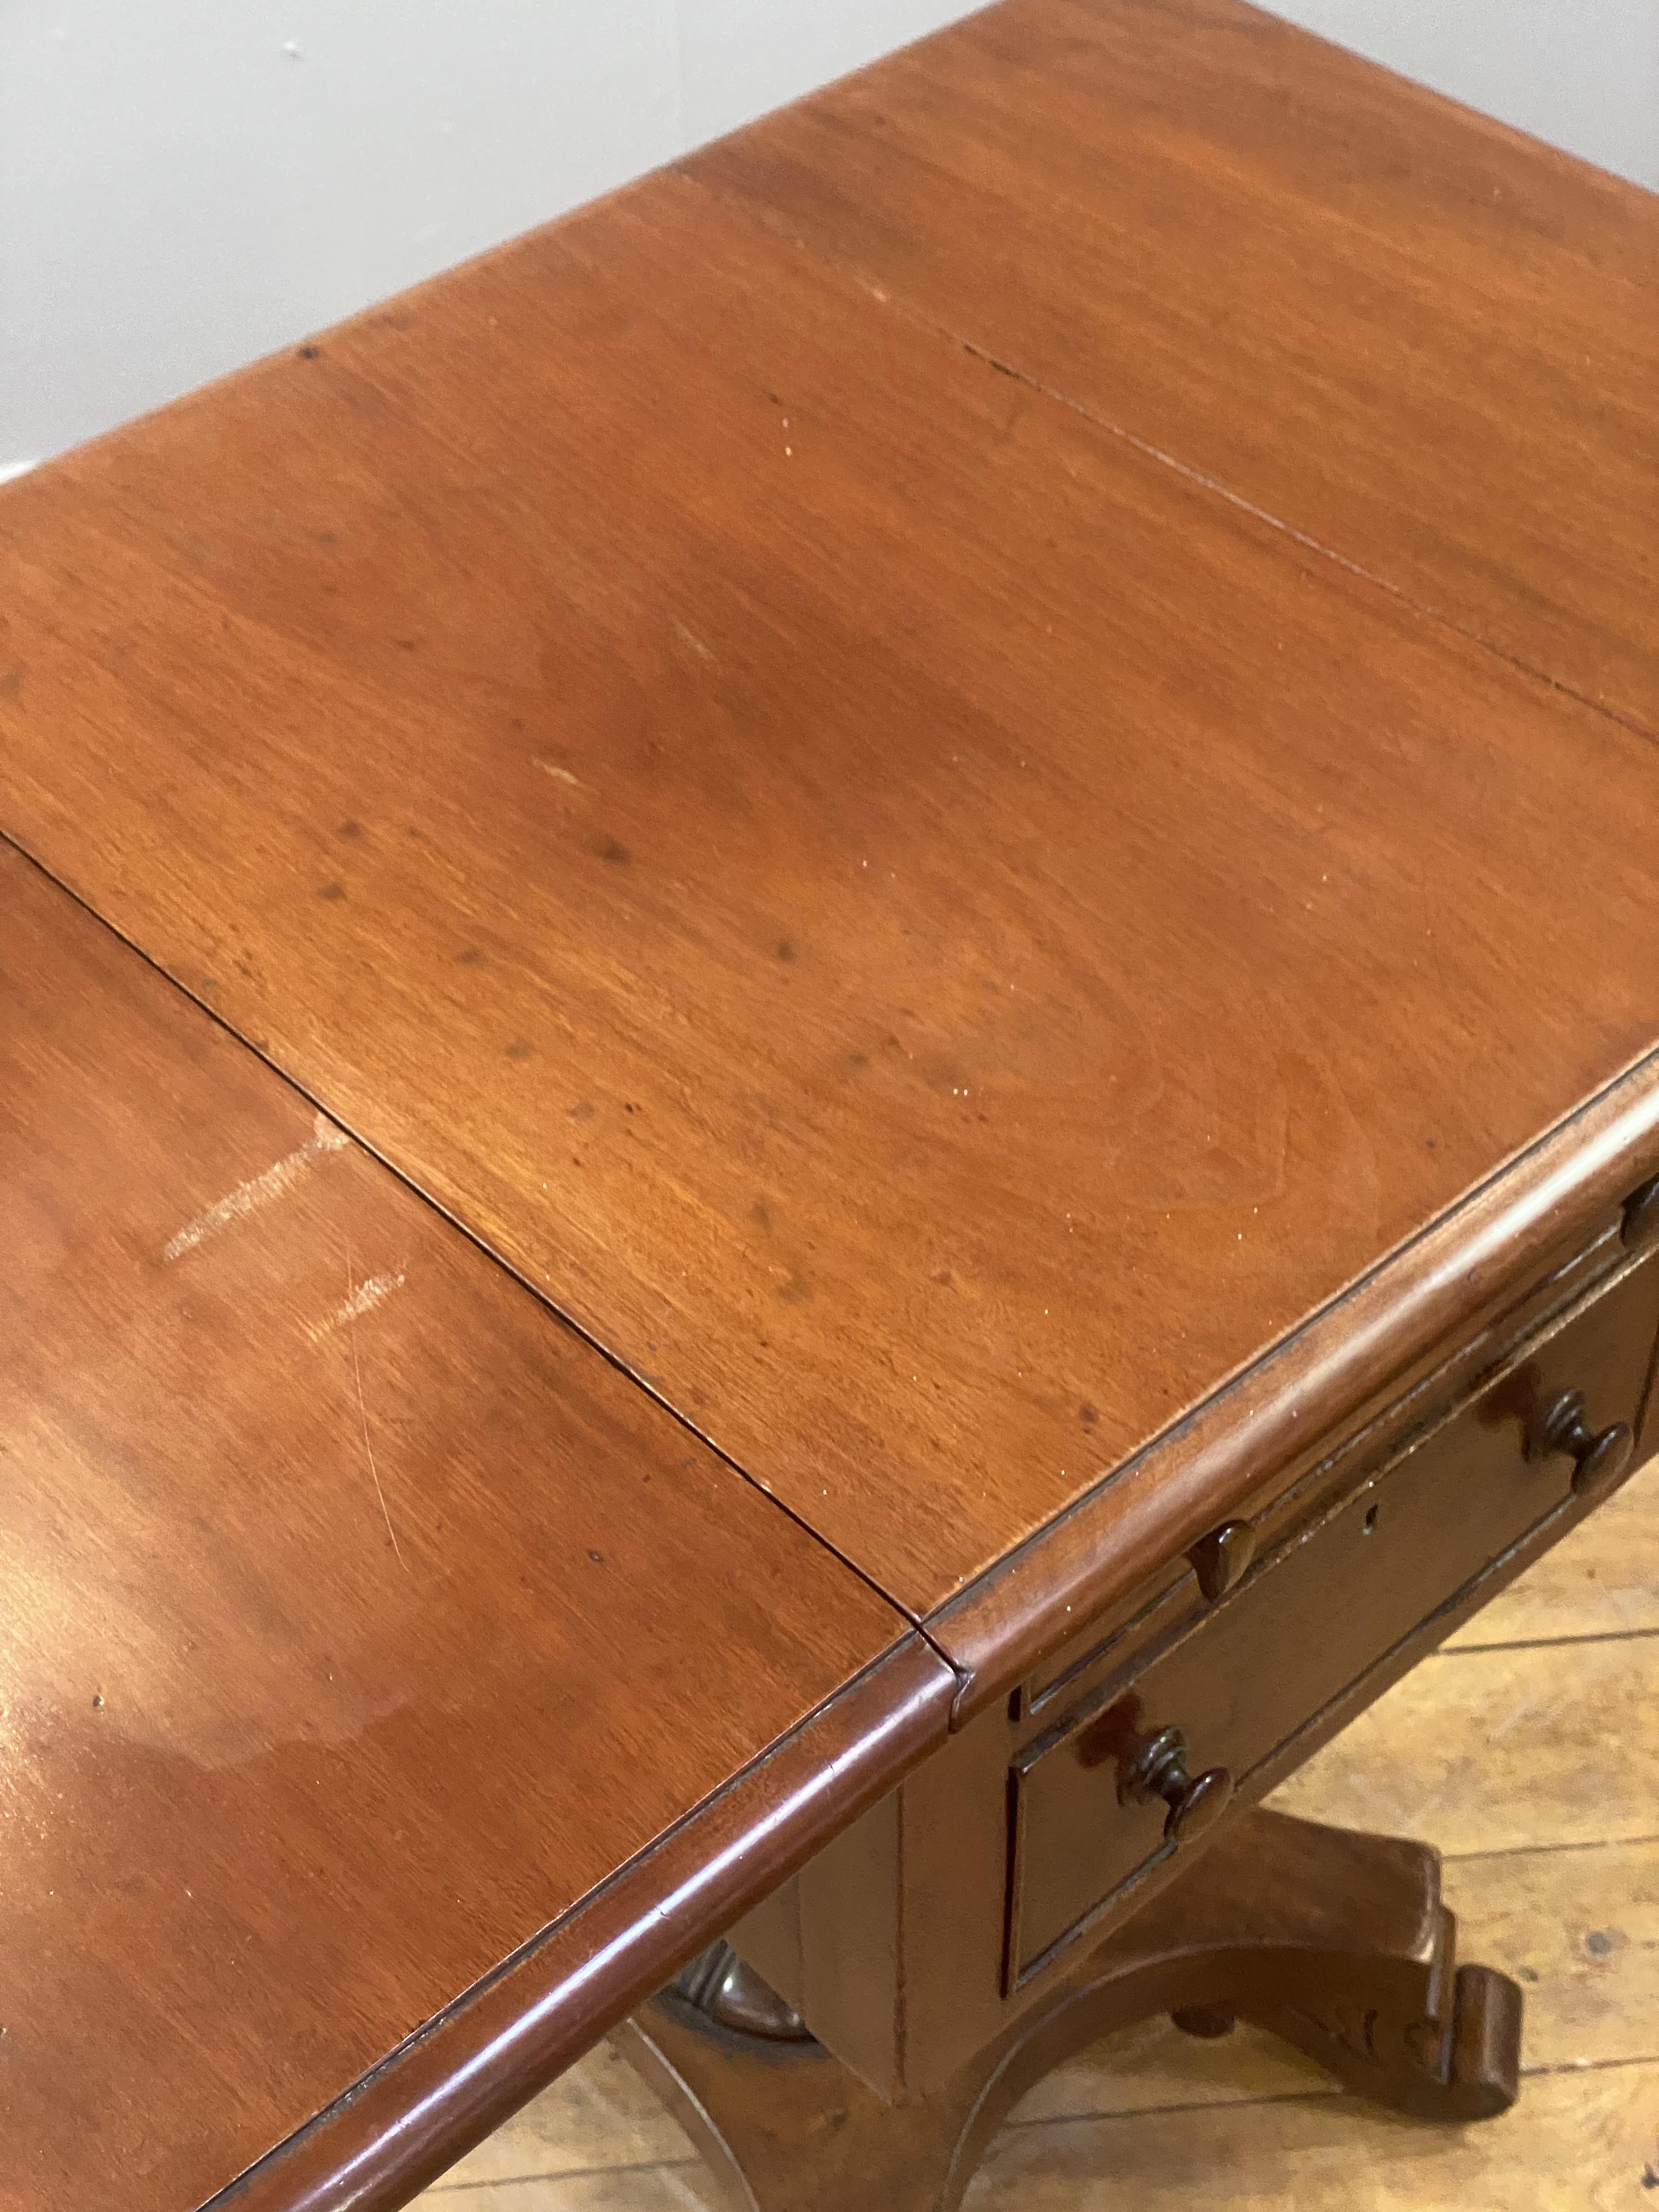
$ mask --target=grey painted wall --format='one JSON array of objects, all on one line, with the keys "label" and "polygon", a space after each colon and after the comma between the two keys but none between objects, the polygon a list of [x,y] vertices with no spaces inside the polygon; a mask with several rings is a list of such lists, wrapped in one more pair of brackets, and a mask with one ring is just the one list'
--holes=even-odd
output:
[{"label": "grey painted wall", "polygon": [[1659,0],[1278,0],[1272,11],[1584,158],[1659,191]]},{"label": "grey painted wall", "polygon": [[[969,9],[960,0],[0,0],[0,470],[47,455],[599,192]],[[1282,0],[1279,12],[1659,189],[1659,0]]]}]

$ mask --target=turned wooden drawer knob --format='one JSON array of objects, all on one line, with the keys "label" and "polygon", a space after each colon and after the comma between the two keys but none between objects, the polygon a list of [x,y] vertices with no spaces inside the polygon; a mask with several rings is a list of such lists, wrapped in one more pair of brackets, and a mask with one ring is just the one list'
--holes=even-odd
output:
[{"label": "turned wooden drawer knob", "polygon": [[1634,1435],[1630,1424],[1619,1420],[1597,1433],[1586,1423],[1584,1394],[1576,1389],[1561,1394],[1549,1407],[1529,1443],[1528,1456],[1538,1459],[1557,1452],[1570,1455],[1576,1463],[1571,1486],[1575,1496],[1593,1498],[1613,1486],[1629,1467],[1634,1450]]},{"label": "turned wooden drawer knob", "polygon": [[693,1960],[672,1984],[675,1993],[685,2002],[727,2032],[769,2043],[805,2043],[815,2040],[802,2018],[721,1939]]},{"label": "turned wooden drawer knob", "polygon": [[1170,1808],[1164,1831],[1166,1842],[1176,1844],[1192,1840],[1207,1830],[1221,1814],[1234,1792],[1233,1777],[1225,1767],[1216,1767],[1190,1777],[1185,1765],[1187,1746],[1182,1729],[1166,1727],[1142,1746],[1119,1786],[1120,1803],[1148,1803],[1161,1797]]},{"label": "turned wooden drawer knob", "polygon": [[1232,1519],[1211,1531],[1193,1546],[1188,1555],[1203,1597],[1212,1603],[1239,1582],[1254,1559],[1256,1540],[1255,1529],[1248,1521]]}]

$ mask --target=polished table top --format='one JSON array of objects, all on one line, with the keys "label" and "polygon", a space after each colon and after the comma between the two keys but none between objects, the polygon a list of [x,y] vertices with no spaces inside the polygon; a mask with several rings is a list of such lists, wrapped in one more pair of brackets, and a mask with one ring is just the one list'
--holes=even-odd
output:
[{"label": "polished table top", "polygon": [[[1288,1449],[1456,1321],[1472,1279],[1519,1269],[1659,1161],[1659,667],[1656,662],[1659,204],[1237,6],[1013,0],[662,174],[70,457],[0,494],[0,827],[8,837],[7,1209],[25,1224],[10,1335],[30,1346],[5,1445],[26,1456],[9,1702],[52,1739],[14,1804],[40,1856],[5,1909],[10,1954],[80,1961],[34,2002],[40,2081],[0,2151],[0,2203],[64,2151],[45,2085],[73,2060],[135,2206],[204,2197],[847,1687],[882,1745],[749,1868],[750,1896],[930,1743],[1269,1476]],[[166,1800],[128,1842],[140,1881],[171,1880],[191,1838],[226,1963],[194,1972],[186,1924],[106,1894],[110,1929],[79,1907],[118,1844],[93,1809],[118,1785]],[[158,2120],[202,2051],[169,2039],[193,2007],[218,2132]],[[732,1917],[736,1890],[660,1929],[638,1989]],[[95,2017],[112,1981],[157,2020],[114,2052]],[[252,2010],[229,1962],[265,1945],[288,1977]],[[325,2021],[307,1943],[334,1960]]]},{"label": "polished table top", "polygon": [[1521,665],[1650,732],[1659,725],[1659,596],[1652,588],[1659,462],[1651,399],[1659,368],[1659,228],[1652,196],[1231,0],[1018,0],[704,151],[687,168],[775,229],[1121,436]]},{"label": "polished table top", "polygon": [[873,1662],[876,1696],[907,1724],[944,1715],[948,1671],[907,1655],[903,1620],[381,1166],[11,848],[0,848],[0,1170],[5,1196],[3,1485],[6,1934],[12,1972],[0,2204],[103,2205],[191,2207],[723,1788]]}]

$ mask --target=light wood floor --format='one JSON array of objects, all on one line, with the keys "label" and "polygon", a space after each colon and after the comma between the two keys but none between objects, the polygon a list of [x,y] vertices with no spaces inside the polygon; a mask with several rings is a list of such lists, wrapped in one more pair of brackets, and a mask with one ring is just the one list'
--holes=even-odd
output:
[{"label": "light wood floor", "polygon": [[[1198,2044],[1158,2023],[1110,2039],[1048,2080],[1017,2110],[968,2199],[970,2212],[1190,2212],[1195,2205],[1371,2212],[1630,2212],[1659,2205],[1659,1459],[1275,1795],[1282,1808],[1342,1825],[1426,1838],[1446,1854],[1445,1893],[1460,1921],[1459,1955],[1502,1967],[1526,1985],[1525,2082],[1518,2107],[1501,2120],[1459,2130],[1398,2121],[1344,2095],[1310,2062],[1243,2028],[1223,2043]],[[419,2201],[430,2212],[701,2212],[702,2164],[623,2063],[601,2051],[575,2069]]]}]

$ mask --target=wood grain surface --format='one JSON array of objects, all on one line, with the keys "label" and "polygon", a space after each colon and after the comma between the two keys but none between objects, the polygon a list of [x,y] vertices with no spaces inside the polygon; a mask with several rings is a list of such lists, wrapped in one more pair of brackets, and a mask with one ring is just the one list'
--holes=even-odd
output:
[{"label": "wood grain surface", "polygon": [[[1273,1802],[1284,1811],[1342,1826],[1425,1832],[1449,1854],[1522,1847],[1530,1842],[1574,1844],[1640,1839],[1655,1834],[1659,1805],[1659,1638],[1592,1639],[1565,1650],[1553,1644],[1443,1652],[1408,1674],[1383,1702],[1359,1717],[1345,1734],[1346,1758],[1337,1766],[1315,1762],[1279,1787]],[[1451,1705],[1461,1717],[1457,1729],[1437,1729],[1437,1720]]]},{"label": "wood grain surface", "polygon": [[[1123,2121],[1085,2119],[1009,2130],[994,2164],[988,2163],[964,2212],[1115,2212],[1126,2202],[1142,2212],[1176,2212],[1221,2188],[1237,2212],[1343,2212],[1358,2203],[1368,2212],[1510,2212],[1520,2202],[1539,2212],[1622,2212],[1640,2204],[1655,2145],[1653,2116],[1659,2101],[1659,2062],[1528,2080],[1516,2111],[1499,2121],[1449,2130],[1374,2118],[1357,2099],[1288,2094],[1247,2106],[1212,2107]],[[559,2193],[452,2200],[477,2212],[681,2212],[689,2195],[671,2176],[653,2191],[638,2177]]]},{"label": "wood grain surface", "polygon": [[[198,2203],[654,1843],[672,1861],[606,1898],[605,1940],[573,1936],[538,1997],[542,2043],[570,2053],[732,1917],[734,1881],[752,1894],[844,1814],[822,1774],[870,1793],[944,1730],[950,1674],[919,1648],[867,1704],[824,1705],[906,1634],[900,1616],[13,849],[0,846],[0,1332],[6,1382],[0,1394],[0,1698],[6,1741],[0,1946],[7,1957],[0,2206],[24,2212],[110,2204],[164,2212]],[[428,2102],[471,2030],[451,2026],[421,2045]],[[763,1754],[806,1726],[806,1778]]]},{"label": "wood grain surface", "polygon": [[[3,1717],[11,1733],[0,2206],[194,2203],[228,2183],[236,2212],[375,2212],[399,2203],[944,1735],[953,1697],[984,1696],[1286,1448],[1284,1425],[1335,1413],[1514,1269],[1659,1166],[1659,854],[1646,831],[1659,793],[1656,204],[1222,0],[1014,0],[909,58],[0,491],[0,826],[162,970],[0,846],[0,1327],[6,1346]],[[1433,1802],[1502,1801],[1449,1839],[1486,1850],[1572,1719],[1547,1647],[1449,1654],[1491,1753],[1447,1747]],[[1656,1774],[1637,1713],[1583,1740],[1547,1814],[1564,1844],[1643,1840]],[[1422,1797],[1377,1738],[1347,1818]],[[902,1617],[933,1620],[966,1690]]]},{"label": "wood grain surface", "polygon": [[[1651,1058],[1575,1114],[1418,1238],[1403,1247],[1069,1507],[930,1619],[930,1634],[959,1670],[958,1721],[1000,1697],[1036,1659],[1047,1662],[1074,1624],[1156,1571],[1264,1479],[1268,1494],[1297,1463],[1310,1464],[1363,1403],[1374,1412],[1438,1366],[1449,1346],[1482,1344],[1475,1316],[1502,1310],[1503,1292],[1529,1279],[1546,1279],[1600,1211],[1617,1249],[1618,1200],[1645,1170],[1659,1138],[1659,1067]],[[1654,1439],[1656,1347],[1634,1417],[1640,1450]]]},{"label": "wood grain surface", "polygon": [[905,307],[1109,425],[1583,696],[1659,731],[1659,199],[1233,0],[1010,0],[693,157],[688,168]]},{"label": "wood grain surface", "polygon": [[1637,830],[1659,795],[1659,750],[875,300],[693,183],[665,175],[5,489],[0,732],[6,827],[915,1615],[936,1607],[1645,1051],[1659,1033],[1659,850]]},{"label": "wood grain surface", "polygon": [[900,1641],[690,1820],[637,1859],[387,2062],[204,2208],[204,2212],[392,2212],[561,2073],[753,1899],[804,1861],[840,1824],[875,1801],[946,1734],[951,1675],[919,1635]]}]

